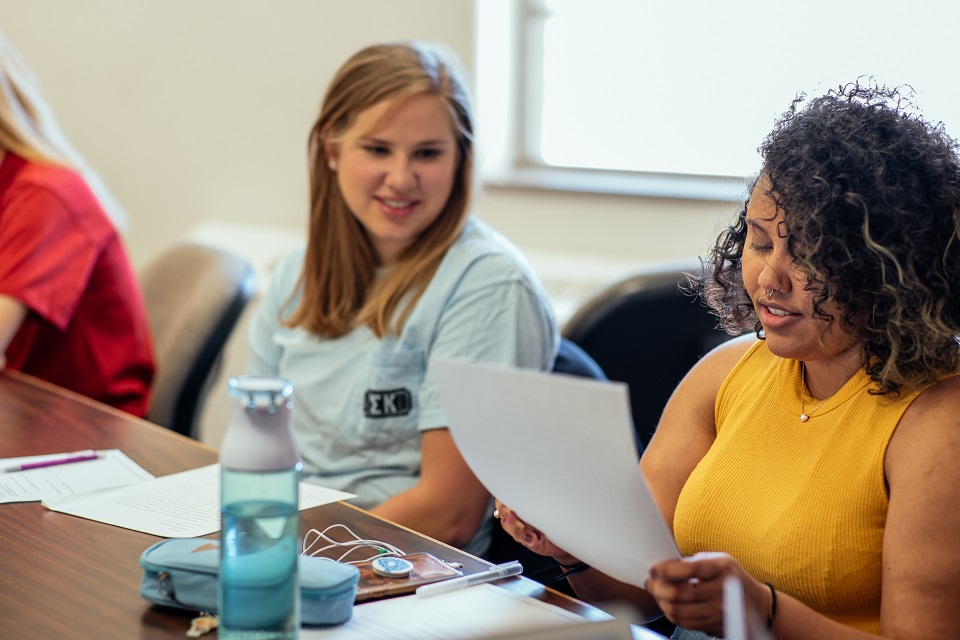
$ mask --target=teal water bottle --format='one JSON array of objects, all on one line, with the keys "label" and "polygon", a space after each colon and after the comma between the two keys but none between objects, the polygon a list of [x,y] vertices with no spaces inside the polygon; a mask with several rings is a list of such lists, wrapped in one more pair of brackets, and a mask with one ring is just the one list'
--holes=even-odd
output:
[{"label": "teal water bottle", "polygon": [[231,402],[231,419],[221,447],[221,561],[218,602],[220,620],[218,637],[227,640],[292,640],[298,637],[300,622],[300,603],[297,567],[300,550],[298,492],[301,463],[290,422],[293,388],[287,379],[271,376],[241,376],[228,380],[228,390]]}]

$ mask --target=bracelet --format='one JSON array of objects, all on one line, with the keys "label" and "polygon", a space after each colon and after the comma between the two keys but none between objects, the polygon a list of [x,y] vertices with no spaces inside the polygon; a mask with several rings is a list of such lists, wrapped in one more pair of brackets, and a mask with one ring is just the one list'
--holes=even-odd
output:
[{"label": "bracelet", "polygon": [[771,583],[765,582],[764,585],[769,589],[770,595],[770,599],[768,613],[767,630],[772,629],[774,623],[776,612],[777,604],[776,591]]},{"label": "bracelet", "polygon": [[557,565],[566,570],[577,568],[586,563],[579,561],[571,565],[567,565],[559,562],[554,559]]},{"label": "bracelet", "polygon": [[584,562],[579,562],[573,565],[565,565],[557,562],[558,566],[560,566],[563,571],[553,582],[559,582],[572,575],[589,570],[591,567]]}]

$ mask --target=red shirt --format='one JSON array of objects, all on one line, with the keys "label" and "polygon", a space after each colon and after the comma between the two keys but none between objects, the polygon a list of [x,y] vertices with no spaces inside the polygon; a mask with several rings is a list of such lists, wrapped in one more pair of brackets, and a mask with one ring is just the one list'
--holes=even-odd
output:
[{"label": "red shirt", "polygon": [[7,366],[30,374],[142,417],[148,409],[149,392],[155,369],[149,327],[141,291],[118,234],[81,176],[69,169],[31,162],[7,152],[0,166],[0,293],[18,299],[29,311],[6,351]]}]

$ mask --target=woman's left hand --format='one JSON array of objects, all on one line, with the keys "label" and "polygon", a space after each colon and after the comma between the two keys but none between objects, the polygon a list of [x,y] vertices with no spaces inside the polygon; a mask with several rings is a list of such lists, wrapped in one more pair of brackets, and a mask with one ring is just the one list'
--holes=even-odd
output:
[{"label": "woman's left hand", "polygon": [[724,582],[729,577],[735,577],[743,584],[745,604],[750,617],[767,620],[770,595],[766,586],[752,578],[733,557],[726,553],[697,553],[687,558],[662,562],[652,566],[645,587],[670,621],[688,629],[699,630],[721,638],[724,633]]}]

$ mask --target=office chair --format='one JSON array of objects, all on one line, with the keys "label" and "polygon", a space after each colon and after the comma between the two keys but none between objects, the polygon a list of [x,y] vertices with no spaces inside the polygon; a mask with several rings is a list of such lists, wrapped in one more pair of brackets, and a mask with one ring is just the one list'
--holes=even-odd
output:
[{"label": "office chair", "polygon": [[699,263],[662,264],[609,285],[580,306],[562,329],[563,336],[577,344],[594,359],[610,379],[628,383],[633,420],[637,435],[639,453],[649,443],[668,398],[687,371],[709,350],[731,337],[716,327],[716,319],[696,297],[681,291],[680,284],[685,282],[684,272],[700,270]]},{"label": "office chair", "polygon": [[[518,559],[524,567],[524,575],[569,595],[573,595],[573,591],[566,582],[553,583],[553,579],[563,571],[552,558],[536,554],[515,540],[504,531],[499,522],[493,521],[490,547],[483,557],[491,563],[498,564]],[[607,380],[604,371],[584,350],[568,339],[562,337],[552,372],[602,380]],[[545,429],[549,429],[549,425],[545,425]]]},{"label": "office chair", "polygon": [[199,417],[207,390],[218,370],[224,346],[255,290],[255,277],[252,267],[237,255],[209,246],[197,244],[181,244],[161,255],[143,270],[140,277],[153,338],[157,367],[147,419],[196,440]]}]

